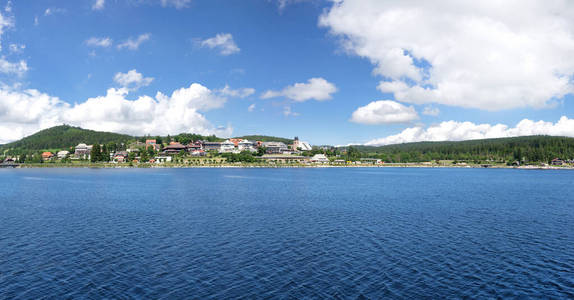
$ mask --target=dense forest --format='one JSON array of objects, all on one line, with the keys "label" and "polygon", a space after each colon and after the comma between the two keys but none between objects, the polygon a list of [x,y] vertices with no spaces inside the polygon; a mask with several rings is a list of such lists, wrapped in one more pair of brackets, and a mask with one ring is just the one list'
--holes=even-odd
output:
[{"label": "dense forest", "polygon": [[370,146],[354,146],[344,148],[346,158],[353,160],[360,159],[361,157],[378,158],[388,162],[421,162],[439,160],[452,160],[473,162],[477,163],[484,162],[539,162],[549,162],[555,158],[574,160],[574,138],[543,136],[520,137],[474,140],[455,142],[420,142],[376,147]]},{"label": "dense forest", "polygon": [[147,139],[156,139],[159,145],[160,143],[179,142],[183,144],[187,144],[192,141],[202,140],[209,141],[223,141],[224,139],[213,136],[206,136],[195,134],[184,133],[173,136],[144,136],[138,137],[122,134],[89,130],[67,125],[62,125],[39,131],[34,134],[17,141],[4,145],[0,145],[0,150],[12,153],[25,153],[31,151],[66,149],[72,148],[81,143],[90,145],[95,144],[103,144],[126,145],[135,141],[143,142]]},{"label": "dense forest", "polygon": [[120,144],[135,139],[132,136],[114,133],[94,131],[66,125],[62,125],[42,130],[18,141],[0,146],[0,149],[20,149],[31,150],[54,149],[63,149],[73,147],[80,143],[93,144],[98,143],[102,144],[111,142]]}]

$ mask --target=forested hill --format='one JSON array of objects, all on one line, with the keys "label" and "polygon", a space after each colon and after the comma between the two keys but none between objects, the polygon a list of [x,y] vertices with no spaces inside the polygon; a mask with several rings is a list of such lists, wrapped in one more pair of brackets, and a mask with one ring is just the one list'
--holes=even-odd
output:
[{"label": "forested hill", "polygon": [[574,138],[545,136],[527,136],[521,137],[473,140],[454,142],[423,142],[381,146],[377,147],[371,146],[352,146],[350,155],[365,157],[374,157],[383,159],[390,162],[417,162],[435,160],[458,160],[481,161],[491,160],[506,161],[514,160],[532,162],[547,162],[554,158],[569,159],[574,159]]},{"label": "forested hill", "polygon": [[54,149],[59,149],[73,147],[80,143],[93,144],[97,143],[101,144],[113,142],[114,143],[124,143],[135,139],[133,136],[107,132],[102,132],[84,129],[78,127],[74,127],[66,125],[62,125],[42,130],[18,141],[0,146],[0,148],[9,149],[22,149],[31,150]]},{"label": "forested hill", "polygon": [[252,141],[256,141],[269,142],[273,141],[274,142],[282,142],[288,145],[293,143],[293,139],[282,138],[278,137],[261,135],[246,135],[248,136],[235,137],[241,139],[246,139]]}]

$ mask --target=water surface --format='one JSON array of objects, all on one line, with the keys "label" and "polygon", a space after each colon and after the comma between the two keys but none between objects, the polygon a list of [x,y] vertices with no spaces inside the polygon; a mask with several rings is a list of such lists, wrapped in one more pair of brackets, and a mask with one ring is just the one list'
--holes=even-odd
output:
[{"label": "water surface", "polygon": [[207,299],[252,298],[312,299],[319,298],[491,298],[574,298],[574,171],[459,169],[330,168],[326,169],[26,169],[0,170],[0,299],[87,298]]}]

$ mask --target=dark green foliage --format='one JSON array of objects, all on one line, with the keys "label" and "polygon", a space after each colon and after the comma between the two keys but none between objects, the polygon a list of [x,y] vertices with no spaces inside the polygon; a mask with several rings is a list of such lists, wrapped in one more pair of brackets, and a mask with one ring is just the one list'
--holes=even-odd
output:
[{"label": "dark green foliage", "polygon": [[100,145],[96,143],[96,144],[93,145],[90,155],[90,161],[92,162],[96,162],[101,161],[101,152]]},{"label": "dark green foliage", "polygon": [[220,156],[226,158],[227,162],[233,163],[234,162],[255,162],[257,159],[253,156],[251,152],[247,151],[242,151],[242,152],[238,154],[230,153],[224,153]]},{"label": "dark green foliage", "polygon": [[81,143],[85,143],[89,145],[107,143],[113,142],[119,144],[124,143],[135,138],[127,135],[105,132],[101,132],[74,127],[66,125],[62,125],[43,130],[15,142],[0,146],[3,149],[22,149],[31,150],[54,149],[67,149]]},{"label": "dark green foliage", "polygon": [[191,142],[197,141],[199,140],[213,142],[219,142],[224,141],[224,139],[216,137],[215,135],[207,136],[205,136],[197,134],[186,133],[182,133],[180,134],[170,138],[175,141],[184,145],[188,144]]},{"label": "dark green foliage", "polygon": [[[358,146],[348,147],[348,149],[357,149],[360,153],[360,157],[380,158],[386,162],[418,162],[440,160],[454,160],[478,163],[485,162],[501,162],[516,161],[529,163],[542,162],[547,163],[554,158],[569,159],[574,159],[574,138],[543,136],[529,136],[525,137],[473,140],[457,142],[425,142],[401,144],[376,147],[370,146]],[[350,156],[356,159],[356,154]]]}]

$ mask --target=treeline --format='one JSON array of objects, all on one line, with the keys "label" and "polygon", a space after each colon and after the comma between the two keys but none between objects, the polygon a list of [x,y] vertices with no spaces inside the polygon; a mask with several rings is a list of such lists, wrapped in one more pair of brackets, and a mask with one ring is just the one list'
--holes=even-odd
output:
[{"label": "treeline", "polygon": [[0,148],[4,149],[23,150],[61,149],[67,149],[80,143],[95,144],[109,143],[111,142],[121,144],[134,139],[132,136],[114,133],[94,131],[66,125],[62,125],[43,130],[22,139],[18,141],[3,145]]},{"label": "treeline", "polygon": [[378,147],[366,146],[359,146],[347,147],[344,156],[351,160],[357,160],[361,158],[377,158],[389,163],[416,162],[421,162],[437,160],[451,160],[477,162],[493,161],[498,162],[542,162],[549,163],[553,158],[568,159],[574,159],[574,138],[543,136],[520,137],[493,139],[473,140],[457,142],[424,142],[382,146]]},{"label": "treeline", "polygon": [[209,136],[187,133],[183,133],[173,136],[146,136],[136,137],[128,135],[106,132],[94,131],[66,125],[62,125],[40,131],[21,140],[0,146],[0,150],[4,153],[14,155],[29,154],[43,150],[72,150],[78,144],[83,143],[90,145],[100,144],[105,145],[112,145],[107,149],[114,150],[125,150],[126,145],[138,141],[143,143],[148,139],[156,139],[157,144],[168,144],[171,142],[178,142],[184,144],[188,144],[193,141],[201,140],[214,142],[225,140],[214,135]]}]

